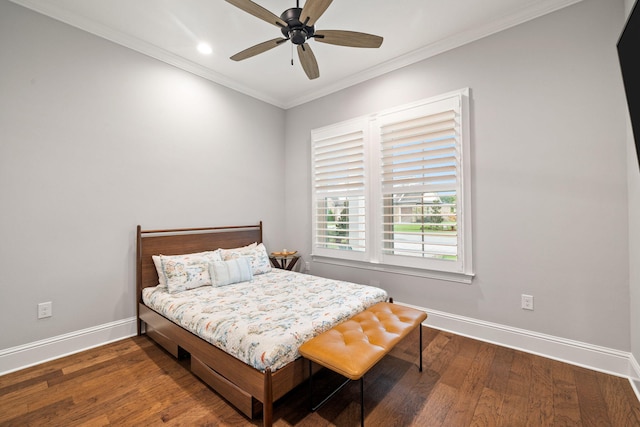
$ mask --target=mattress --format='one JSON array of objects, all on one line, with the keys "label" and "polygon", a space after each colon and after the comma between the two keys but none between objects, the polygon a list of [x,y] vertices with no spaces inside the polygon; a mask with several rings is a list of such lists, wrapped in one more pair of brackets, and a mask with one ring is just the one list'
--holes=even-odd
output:
[{"label": "mattress", "polygon": [[205,286],[171,295],[163,286],[152,287],[143,289],[143,300],[145,305],[212,344],[260,371],[270,368],[272,372],[299,358],[298,348],[302,343],[375,304],[387,299],[387,292],[380,288],[324,278],[274,268],[271,272],[254,276],[253,280],[220,287]]}]

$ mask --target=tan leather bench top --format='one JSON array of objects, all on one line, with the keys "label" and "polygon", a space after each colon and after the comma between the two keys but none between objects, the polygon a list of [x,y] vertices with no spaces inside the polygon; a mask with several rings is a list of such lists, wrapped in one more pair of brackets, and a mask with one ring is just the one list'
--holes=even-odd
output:
[{"label": "tan leather bench top", "polygon": [[427,314],[419,310],[391,303],[381,302],[358,314],[346,321],[304,343],[299,349],[300,354],[306,358],[346,377],[353,380],[358,380],[372,367],[380,360],[403,338],[427,318]]}]

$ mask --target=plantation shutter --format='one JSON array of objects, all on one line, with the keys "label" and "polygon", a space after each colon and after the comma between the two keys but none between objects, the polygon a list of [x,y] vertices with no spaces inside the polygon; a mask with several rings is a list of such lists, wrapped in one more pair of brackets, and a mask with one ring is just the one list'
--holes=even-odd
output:
[{"label": "plantation shutter", "polygon": [[469,283],[473,274],[472,247],[468,116],[469,89],[466,88],[317,129],[311,130],[312,258],[326,263],[442,278]]},{"label": "plantation shutter", "polygon": [[313,192],[314,196],[314,247],[316,251],[342,251],[365,252],[365,207],[365,166],[365,130],[363,121],[355,121],[312,133]]},{"label": "plantation shutter", "polygon": [[457,218],[460,181],[460,160],[459,151],[461,142],[460,107],[459,96],[385,115],[379,120],[382,200],[382,241],[381,250],[383,255],[428,258],[454,261],[458,259],[458,223]]}]

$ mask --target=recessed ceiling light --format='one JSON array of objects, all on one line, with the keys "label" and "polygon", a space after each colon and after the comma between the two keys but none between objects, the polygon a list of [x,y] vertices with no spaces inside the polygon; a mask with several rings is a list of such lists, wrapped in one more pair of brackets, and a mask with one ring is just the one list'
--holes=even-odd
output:
[{"label": "recessed ceiling light", "polygon": [[212,49],[210,45],[206,43],[202,42],[204,43],[200,43],[197,47],[197,49],[201,54],[208,55],[212,53]]}]

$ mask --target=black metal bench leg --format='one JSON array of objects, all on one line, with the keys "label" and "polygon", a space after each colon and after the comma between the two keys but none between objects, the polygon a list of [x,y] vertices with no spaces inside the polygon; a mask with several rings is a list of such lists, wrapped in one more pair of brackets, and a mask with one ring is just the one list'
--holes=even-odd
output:
[{"label": "black metal bench leg", "polygon": [[365,416],[364,405],[364,374],[360,379],[360,384],[361,404],[361,427],[364,427],[364,420]]},{"label": "black metal bench leg", "polygon": [[336,394],[340,391],[351,381],[349,378],[345,378],[345,381],[341,384],[320,402],[316,405],[313,404],[313,382],[312,377],[313,379],[312,365],[313,361],[309,360],[309,381],[310,397],[310,401],[311,411],[314,412],[318,410],[321,407]]},{"label": "black metal bench leg", "polygon": [[310,408],[312,412],[314,411],[313,398],[313,387],[312,378],[313,374],[312,369],[312,362],[313,361],[309,360],[309,390]]},{"label": "black metal bench leg", "polygon": [[420,360],[419,371],[422,372],[423,368],[422,346],[423,340],[423,335],[422,326],[420,323],[419,328],[420,332],[419,347],[419,352]]}]

